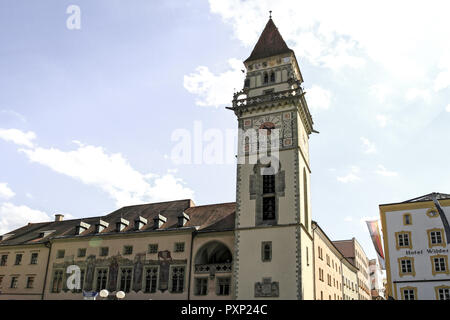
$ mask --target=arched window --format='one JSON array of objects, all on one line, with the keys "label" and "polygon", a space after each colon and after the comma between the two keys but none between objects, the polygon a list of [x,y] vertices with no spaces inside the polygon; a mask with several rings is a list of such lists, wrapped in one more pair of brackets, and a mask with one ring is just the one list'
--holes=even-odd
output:
[{"label": "arched window", "polygon": [[270,75],[270,82],[275,82],[275,73],[272,71]]},{"label": "arched window", "polygon": [[303,171],[304,196],[304,224],[307,230],[309,230],[309,224],[308,205],[308,199],[307,180],[306,172],[305,167]]},{"label": "arched window", "polygon": [[266,84],[269,82],[269,77],[267,72],[265,72],[264,75],[263,83]]}]

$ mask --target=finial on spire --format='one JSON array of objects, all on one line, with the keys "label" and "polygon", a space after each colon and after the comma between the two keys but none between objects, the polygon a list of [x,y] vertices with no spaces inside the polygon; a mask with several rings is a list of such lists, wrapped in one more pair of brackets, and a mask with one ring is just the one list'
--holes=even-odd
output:
[{"label": "finial on spire", "polygon": [[269,19],[273,18],[272,17],[272,10],[270,10],[269,13]]}]

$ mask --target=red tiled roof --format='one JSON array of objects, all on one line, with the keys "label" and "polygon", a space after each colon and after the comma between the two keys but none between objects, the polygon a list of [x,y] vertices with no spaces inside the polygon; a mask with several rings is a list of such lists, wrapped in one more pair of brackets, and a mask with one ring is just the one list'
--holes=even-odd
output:
[{"label": "red tiled roof", "polygon": [[269,19],[262,33],[251,54],[245,61],[246,62],[264,58],[280,54],[293,52],[286,44],[274,23],[272,19]]}]

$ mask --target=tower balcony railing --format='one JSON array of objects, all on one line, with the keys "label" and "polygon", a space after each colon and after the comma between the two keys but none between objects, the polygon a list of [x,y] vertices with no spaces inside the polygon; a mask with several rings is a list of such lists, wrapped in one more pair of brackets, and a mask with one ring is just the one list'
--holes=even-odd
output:
[{"label": "tower balcony railing", "polygon": [[297,87],[297,88],[274,92],[267,93],[259,96],[252,97],[238,98],[243,94],[236,94],[232,102],[234,108],[249,106],[256,104],[267,102],[275,101],[283,99],[287,99],[296,96],[300,96],[304,93],[302,87]]},{"label": "tower balcony railing", "polygon": [[232,271],[232,263],[218,263],[214,264],[196,264],[195,267],[195,273],[205,273],[209,274],[213,273],[228,273]]}]

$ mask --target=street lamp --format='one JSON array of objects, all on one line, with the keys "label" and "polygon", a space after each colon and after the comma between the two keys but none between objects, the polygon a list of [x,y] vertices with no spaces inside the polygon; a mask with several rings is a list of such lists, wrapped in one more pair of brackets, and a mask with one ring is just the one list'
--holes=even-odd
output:
[{"label": "street lamp", "polygon": [[99,297],[106,298],[107,298],[109,294],[109,291],[105,289],[101,290],[99,294],[101,296]]},{"label": "street lamp", "polygon": [[119,300],[123,299],[124,297],[125,299],[125,293],[122,291],[118,291],[116,294],[116,298]]}]

